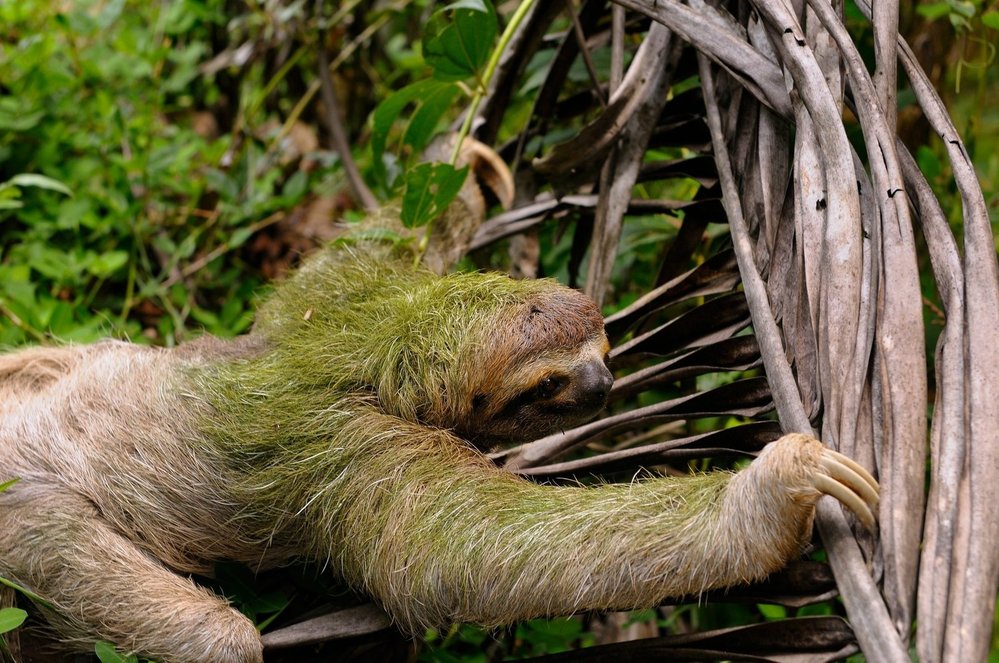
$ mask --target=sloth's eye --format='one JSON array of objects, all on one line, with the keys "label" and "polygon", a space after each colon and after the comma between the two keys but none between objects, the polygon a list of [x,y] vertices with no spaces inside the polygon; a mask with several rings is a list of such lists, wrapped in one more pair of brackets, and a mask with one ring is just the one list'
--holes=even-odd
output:
[{"label": "sloth's eye", "polygon": [[537,389],[537,393],[540,398],[549,398],[556,394],[560,390],[563,385],[563,381],[557,377],[549,376],[542,379],[539,383]]}]

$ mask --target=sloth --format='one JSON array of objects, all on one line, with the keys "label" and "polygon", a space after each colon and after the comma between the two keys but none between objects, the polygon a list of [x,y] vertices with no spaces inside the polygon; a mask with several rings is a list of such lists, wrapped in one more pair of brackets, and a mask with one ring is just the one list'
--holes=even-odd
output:
[{"label": "sloth", "polygon": [[329,567],[355,591],[371,597],[406,634],[461,621],[491,626],[542,616],[655,606],[665,599],[762,579],[799,553],[809,534],[818,498],[831,493],[872,526],[878,485],[860,466],[807,436],[790,434],[769,445],[747,469],[592,486],[541,486],[495,466],[482,451],[499,443],[532,439],[588,420],[603,409],[613,378],[605,363],[608,343],[596,304],[578,292],[548,280],[516,280],[490,273],[435,274],[400,261],[341,246],[321,252],[273,292],[261,308],[253,332],[231,341],[205,337],[168,350],[118,342],[28,349],[0,356],[0,481],[18,480],[0,496],[0,575],[40,598],[48,625],[68,649],[83,649],[99,638],[160,661],[262,662],[262,642],[253,624],[223,599],[189,579],[228,559],[262,570],[304,559]]}]

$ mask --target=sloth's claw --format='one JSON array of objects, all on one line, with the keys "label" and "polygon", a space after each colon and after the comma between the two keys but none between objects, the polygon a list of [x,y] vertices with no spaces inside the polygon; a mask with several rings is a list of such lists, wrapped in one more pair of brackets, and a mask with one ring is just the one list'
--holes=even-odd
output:
[{"label": "sloth's claw", "polygon": [[872,531],[875,526],[875,512],[879,503],[878,485],[875,479],[862,467],[850,458],[829,449],[824,449],[819,464],[820,468],[813,478],[813,486],[822,493],[833,496],[853,511],[861,522]]}]

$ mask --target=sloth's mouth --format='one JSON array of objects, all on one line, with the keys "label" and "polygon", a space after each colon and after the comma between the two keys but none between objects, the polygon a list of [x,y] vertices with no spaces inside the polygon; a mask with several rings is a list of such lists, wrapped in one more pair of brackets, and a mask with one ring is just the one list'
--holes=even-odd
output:
[{"label": "sloth's mouth", "polygon": [[607,400],[606,394],[587,394],[573,401],[558,403],[553,403],[544,407],[545,413],[558,417],[565,422],[569,422],[573,425],[589,420],[598,414],[606,404]]}]

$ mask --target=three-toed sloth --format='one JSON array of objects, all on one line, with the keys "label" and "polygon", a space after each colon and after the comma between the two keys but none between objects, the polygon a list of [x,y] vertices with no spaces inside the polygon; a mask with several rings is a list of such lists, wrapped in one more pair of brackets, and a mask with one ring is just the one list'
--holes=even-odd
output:
[{"label": "three-toed sloth", "polygon": [[210,572],[218,560],[235,560],[262,569],[305,558],[330,566],[353,588],[375,600],[404,632],[463,620],[489,625],[586,610],[634,608],[765,577],[801,551],[821,493],[833,493],[871,523],[876,483],[855,464],[803,435],[788,435],[769,446],[746,470],[584,487],[540,486],[497,467],[480,452],[483,447],[540,436],[584,421],[602,409],[613,379],[604,362],[608,345],[599,311],[586,296],[548,280],[512,280],[496,274],[460,273],[441,277],[383,257],[375,260],[343,248],[323,251],[273,292],[251,334],[229,341],[206,338],[168,350],[111,341],[85,346],[29,349],[0,357],[0,481],[19,479],[0,499],[0,574],[43,598],[52,628],[71,647],[102,639],[160,661],[261,661],[262,643],[253,625],[220,597],[192,582],[187,575]]}]

